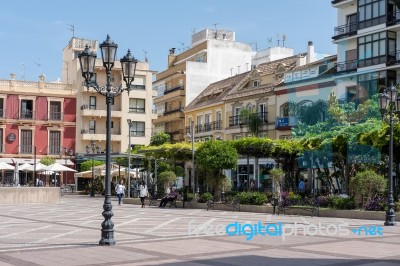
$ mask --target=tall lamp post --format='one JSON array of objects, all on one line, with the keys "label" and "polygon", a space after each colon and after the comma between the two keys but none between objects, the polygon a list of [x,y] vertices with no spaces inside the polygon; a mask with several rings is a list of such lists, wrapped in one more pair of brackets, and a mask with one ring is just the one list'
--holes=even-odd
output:
[{"label": "tall lamp post", "polygon": [[114,238],[114,225],[110,218],[113,216],[111,200],[111,105],[113,98],[119,95],[125,91],[129,92],[135,75],[136,65],[138,61],[134,58],[129,49],[125,56],[121,59],[122,77],[126,84],[126,89],[121,86],[117,87],[111,87],[111,71],[114,65],[118,45],[113,42],[108,35],[106,39],[100,46],[103,66],[106,71],[106,86],[99,86],[96,81],[95,70],[96,53],[92,52],[87,45],[83,51],[78,56],[80,64],[82,75],[85,80],[85,84],[88,90],[91,86],[98,94],[105,96],[106,100],[107,113],[106,114],[106,165],[105,188],[105,197],[102,214],[104,218],[101,231],[102,233],[99,245],[115,245],[116,242]]},{"label": "tall lamp post", "polygon": [[388,201],[388,209],[386,213],[386,219],[384,225],[387,226],[393,226],[396,224],[395,220],[395,216],[393,190],[393,123],[395,114],[399,114],[400,110],[400,99],[398,96],[398,92],[395,86],[391,83],[390,89],[383,92],[379,94],[379,107],[382,115],[382,119],[389,123],[389,128],[390,139],[389,144],[389,154],[388,177],[389,182]]},{"label": "tall lamp post", "polygon": [[[195,154],[194,147],[194,122],[192,119],[190,127],[190,133],[188,133],[188,137],[192,138],[191,139],[192,145],[192,171],[193,189],[193,193],[195,196],[195,189],[196,185],[195,180],[195,167],[194,162],[195,164],[194,158]],[[199,192],[199,188],[197,188],[197,193]],[[198,184],[197,185],[198,187]]]},{"label": "tall lamp post", "polygon": [[92,170],[91,188],[90,197],[94,197],[95,196],[94,177],[94,155],[101,152],[101,148],[98,144],[97,146],[96,143],[93,139],[90,144],[86,146],[86,153],[91,156]]},{"label": "tall lamp post", "polygon": [[127,121],[129,128],[128,139],[129,137],[128,144],[128,198],[130,198],[131,194],[131,185],[130,180],[131,180],[130,176],[131,168],[131,128],[133,124],[133,120],[132,122],[131,119],[127,119]]}]

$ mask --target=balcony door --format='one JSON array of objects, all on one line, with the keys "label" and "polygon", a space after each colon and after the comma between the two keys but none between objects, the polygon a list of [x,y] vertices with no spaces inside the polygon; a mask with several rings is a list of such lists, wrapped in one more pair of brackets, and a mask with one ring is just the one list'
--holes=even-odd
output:
[{"label": "balcony door", "polygon": [[21,100],[21,113],[20,118],[25,119],[32,119],[33,117],[33,101],[31,100]]},{"label": "balcony door", "polygon": [[49,111],[50,111],[49,115],[49,119],[52,120],[60,121],[61,119],[61,102],[56,101],[52,101],[51,103],[50,101],[50,106]]},{"label": "balcony door", "polygon": [[348,32],[352,32],[357,31],[357,13],[353,13],[355,14],[351,14],[346,16],[347,26],[347,30]]},{"label": "balcony door", "polygon": [[32,130],[21,130],[20,143],[20,153],[25,154],[32,154]]},{"label": "balcony door", "polygon": [[48,154],[55,155],[57,155],[61,153],[62,151],[60,147],[61,147],[61,132],[59,131],[50,131],[49,134],[49,145]]}]

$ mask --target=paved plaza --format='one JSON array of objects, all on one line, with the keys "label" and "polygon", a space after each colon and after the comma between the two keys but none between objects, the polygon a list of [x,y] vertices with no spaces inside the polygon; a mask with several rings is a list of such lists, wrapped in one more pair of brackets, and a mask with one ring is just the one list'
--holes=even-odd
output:
[{"label": "paved plaza", "polygon": [[[136,205],[117,205],[113,198],[113,204],[116,246],[111,247],[97,246],[101,235],[102,209],[103,197],[71,196],[62,197],[61,202],[56,204],[8,205],[0,205],[0,265],[194,265],[219,265],[341,265],[389,266],[400,265],[400,226],[392,227],[382,227],[383,221],[376,221],[290,216],[282,216],[240,212],[208,211],[200,209],[192,209],[147,207],[143,209]],[[256,235],[250,240],[249,230],[243,231],[246,235],[229,236],[221,233],[227,225],[258,224],[264,225],[279,225],[287,226],[287,234],[294,233],[284,237],[272,226],[266,235]],[[318,225],[319,231],[313,229],[311,225]],[[383,231],[375,230],[379,224]],[[293,230],[295,222],[298,230]]]}]

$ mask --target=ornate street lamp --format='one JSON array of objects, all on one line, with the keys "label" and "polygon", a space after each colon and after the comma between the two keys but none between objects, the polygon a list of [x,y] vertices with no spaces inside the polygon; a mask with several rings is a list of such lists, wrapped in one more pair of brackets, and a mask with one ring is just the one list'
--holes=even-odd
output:
[{"label": "ornate street lamp", "polygon": [[[395,86],[392,83],[388,91],[386,90],[382,93],[379,94],[379,107],[384,121],[388,122],[389,126],[390,137],[389,146],[389,155],[388,178],[389,182],[388,201],[388,209],[386,213],[386,219],[384,225],[387,226],[393,226],[396,224],[395,220],[395,216],[393,190],[393,125],[394,115],[397,114],[398,116],[400,109],[400,99],[398,96],[398,92]],[[389,117],[386,116],[389,115]]]},{"label": "ornate street lamp", "polygon": [[127,170],[128,176],[128,198],[132,197],[131,196],[131,179],[130,175],[131,169],[131,127],[132,127],[134,123],[131,119],[127,119],[127,121],[129,128],[129,132],[128,134],[129,138],[128,145],[128,172]]},{"label": "ornate street lamp", "polygon": [[101,153],[101,147],[98,145],[95,144],[97,143],[93,140],[92,140],[90,145],[87,145],[86,148],[86,153],[92,157],[91,161],[92,163],[92,171],[91,188],[91,192],[90,197],[94,197],[95,196],[94,171],[94,158],[93,158],[95,154]]},{"label": "ornate street lamp", "polygon": [[114,239],[114,225],[110,218],[113,216],[111,200],[111,105],[113,98],[119,95],[124,91],[129,92],[134,78],[137,61],[131,54],[129,49],[127,53],[120,61],[121,62],[123,79],[126,84],[126,89],[121,86],[117,87],[111,87],[111,70],[114,65],[118,45],[113,42],[108,35],[106,39],[100,46],[103,65],[106,71],[106,86],[99,86],[94,78],[95,78],[95,67],[96,55],[87,45],[85,48],[78,56],[80,63],[82,75],[85,80],[85,84],[88,90],[91,87],[98,93],[106,97],[106,104],[107,108],[106,119],[106,165],[105,188],[105,197],[102,214],[105,219],[102,224],[102,235],[98,245],[115,245],[116,241]]},{"label": "ornate street lamp", "polygon": [[[68,157],[66,156],[69,156],[70,160],[74,153],[74,150],[70,149],[69,151],[68,147],[64,147],[64,148],[63,151],[64,149],[65,161],[65,166],[67,166],[67,161]],[[65,178],[67,182],[67,173],[65,170],[64,174],[65,172]]]}]

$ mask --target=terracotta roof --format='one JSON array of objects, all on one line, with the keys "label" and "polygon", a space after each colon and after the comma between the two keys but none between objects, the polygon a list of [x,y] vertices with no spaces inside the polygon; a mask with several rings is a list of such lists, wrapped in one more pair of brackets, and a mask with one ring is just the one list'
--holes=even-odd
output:
[{"label": "terracotta roof", "polygon": [[309,68],[315,66],[320,65],[324,63],[327,63],[337,61],[337,55],[331,55],[333,56],[328,56],[323,58],[323,59],[317,61],[311,62],[313,63],[305,64],[305,65],[293,68],[292,71],[297,71]]},{"label": "terracotta roof", "polygon": [[246,72],[241,74],[231,77],[225,79],[211,84],[192,101],[184,110],[186,111],[197,108],[220,102],[229,92],[237,84],[247,76],[249,72]]},{"label": "terracotta roof", "polygon": [[[297,60],[298,56],[304,56],[307,54],[301,54],[266,63],[261,64],[254,70],[243,80],[241,84],[236,85],[224,98],[224,100],[228,100],[237,98],[250,96],[272,92],[274,87],[277,86],[283,82],[283,74],[287,71],[293,69],[296,65]],[[242,87],[246,82],[250,81],[251,77],[256,71],[260,73],[261,76],[266,75],[270,75],[275,74],[275,79],[273,83],[266,84],[262,84],[259,86],[254,86]]]}]

